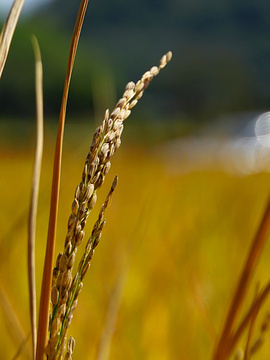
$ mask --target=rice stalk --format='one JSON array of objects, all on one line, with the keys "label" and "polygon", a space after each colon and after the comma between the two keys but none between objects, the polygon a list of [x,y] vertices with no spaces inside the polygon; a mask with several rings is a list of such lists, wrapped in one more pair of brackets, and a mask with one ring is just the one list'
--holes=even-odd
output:
[{"label": "rice stalk", "polygon": [[29,292],[30,314],[31,323],[32,341],[33,359],[35,360],[36,348],[37,327],[36,324],[36,296],[35,273],[35,242],[36,224],[38,201],[41,167],[42,162],[43,146],[43,101],[42,82],[43,74],[40,50],[38,44],[37,39],[33,36],[33,44],[35,56],[36,102],[36,119],[37,123],[36,140],[36,145],[34,165],[31,196],[29,217],[28,222],[28,270]]},{"label": "rice stalk", "polygon": [[17,314],[8,297],[4,290],[0,286],[0,306],[2,310],[3,315],[7,330],[17,349],[16,353],[13,358],[20,356],[23,352],[27,359],[31,359],[31,352],[29,347],[27,343],[29,337],[22,326]]},{"label": "rice stalk", "polygon": [[6,21],[1,32],[0,37],[0,78],[1,78],[6,61],[11,43],[16,26],[24,3],[24,0],[15,0],[12,6]]},{"label": "rice stalk", "polygon": [[265,333],[269,330],[270,314],[268,313],[267,313],[260,328],[260,333],[257,339],[255,340],[250,349],[250,354],[252,355],[258,351],[261,347],[265,341]]},{"label": "rice stalk", "polygon": [[[256,311],[253,312],[248,331],[248,334],[246,343],[244,355],[244,359],[242,360],[248,360],[250,357],[250,349],[253,335],[255,326],[255,323],[258,315],[259,309],[258,307],[256,310]],[[256,290],[254,301],[256,301],[256,299],[258,295],[258,287],[257,285]]]},{"label": "rice stalk", "polygon": [[251,321],[255,313],[258,313],[263,304],[269,295],[270,293],[270,281],[258,295],[251,305],[245,316],[236,328],[236,329],[232,335],[230,340],[230,344],[229,353],[231,353],[248,325]]},{"label": "rice stalk", "polygon": [[37,347],[36,356],[37,360],[42,360],[44,357],[44,350],[47,340],[47,335],[49,312],[50,291],[51,285],[51,276],[53,264],[55,238],[56,230],[57,216],[59,196],[61,165],[62,152],[64,128],[67,102],[70,82],[73,67],[80,34],[88,2],[88,0],[82,0],[80,6],[74,28],[69,54],[66,74],[61,107],[59,121],[56,144],[54,162],[51,198],[51,202],[48,232],[46,251],[44,264],[42,285],[40,302],[39,319],[37,339]]},{"label": "rice stalk", "polygon": [[17,359],[21,356],[24,349],[31,335],[30,333],[22,342],[19,347],[16,353],[12,358],[12,360],[16,360]]},{"label": "rice stalk", "polygon": [[[250,283],[251,278],[262,253],[269,232],[270,224],[270,198],[269,198],[262,218],[252,243],[245,263],[241,273],[226,317],[224,326],[220,334],[213,356],[213,360],[222,360],[227,358],[235,345],[235,341],[233,335],[233,329],[238,314],[242,305]],[[261,296],[261,300],[264,300],[263,294],[268,295],[268,285]]]},{"label": "rice stalk", "polygon": [[203,295],[203,291],[201,288],[199,280],[194,274],[192,277],[191,283],[192,287],[193,299],[198,310],[199,314],[206,329],[210,339],[214,342],[217,337],[217,334],[214,325],[211,320],[209,313],[209,309]]},{"label": "rice stalk", "polygon": [[119,275],[110,297],[109,304],[106,316],[105,324],[98,349],[97,356],[97,360],[108,360],[109,358],[112,339],[115,328],[116,322],[123,295],[124,287],[127,279],[129,268],[126,260],[122,265]]}]

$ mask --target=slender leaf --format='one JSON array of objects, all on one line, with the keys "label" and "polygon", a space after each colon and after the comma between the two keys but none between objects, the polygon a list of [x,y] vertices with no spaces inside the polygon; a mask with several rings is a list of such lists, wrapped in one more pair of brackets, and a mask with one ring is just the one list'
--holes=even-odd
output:
[{"label": "slender leaf", "polygon": [[42,160],[43,148],[43,99],[42,82],[43,74],[40,50],[35,36],[33,39],[33,43],[35,55],[35,76],[36,98],[36,119],[37,123],[36,140],[36,145],[34,166],[32,183],[32,187],[30,209],[28,223],[28,273],[29,287],[30,309],[31,326],[32,336],[33,359],[35,359],[36,349],[37,326],[36,325],[36,297],[35,274],[35,242],[36,224],[40,178]]},{"label": "slender leaf", "polygon": [[36,360],[42,360],[44,356],[44,351],[47,341],[48,329],[49,309],[51,285],[51,278],[53,266],[53,262],[56,230],[60,182],[61,164],[64,129],[66,110],[69,88],[71,77],[73,67],[77,48],[80,34],[84,18],[88,3],[88,0],[82,0],[80,6],[74,28],[70,49],[67,68],[60,113],[54,160],[53,178],[52,182],[50,214],[48,232],[46,252],[44,266],[40,303],[39,318],[37,341],[37,345]]},{"label": "slender leaf", "polygon": [[31,352],[29,347],[27,343],[27,339],[29,338],[23,328],[16,312],[3,288],[0,287],[0,308],[2,311],[3,315],[2,319],[4,320],[7,330],[17,349],[15,357],[24,353],[25,357],[30,360],[31,358]]},{"label": "slender leaf", "polygon": [[230,340],[232,339],[232,335],[233,327],[235,323],[236,319],[248,289],[249,284],[254,271],[264,247],[267,237],[269,233],[270,225],[270,198],[269,198],[262,218],[260,223],[256,234],[252,243],[245,263],[240,276],[227,314],[225,323],[216,347],[215,352],[213,358],[215,360],[220,360],[227,359],[229,351],[231,351],[231,347]]},{"label": "slender leaf", "polygon": [[9,50],[13,36],[23,5],[25,0],[15,0],[13,4],[7,19],[2,30],[0,37],[0,79],[5,65]]}]

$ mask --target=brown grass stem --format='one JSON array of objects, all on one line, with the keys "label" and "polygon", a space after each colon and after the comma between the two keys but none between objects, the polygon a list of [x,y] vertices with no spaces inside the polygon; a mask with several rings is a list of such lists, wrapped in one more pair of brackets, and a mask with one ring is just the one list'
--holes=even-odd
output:
[{"label": "brown grass stem", "polygon": [[262,218],[260,223],[256,234],[252,243],[248,254],[247,259],[243,268],[236,287],[226,318],[225,323],[216,347],[213,357],[214,360],[222,360],[227,358],[228,352],[232,350],[232,344],[229,342],[232,338],[232,332],[235,321],[247,292],[249,283],[254,272],[259,259],[262,252],[269,232],[270,224],[270,198],[269,198]]},{"label": "brown grass stem", "polygon": [[24,0],[15,0],[12,6],[7,19],[3,27],[2,31],[0,35],[0,78],[1,78],[6,61],[11,43],[13,36],[24,2]]},{"label": "brown grass stem", "polygon": [[32,354],[27,342],[29,336],[27,336],[15,310],[3,288],[0,287],[0,307],[4,316],[3,316],[2,320],[4,320],[7,330],[9,334],[17,349],[16,353],[13,358],[15,358],[18,354],[21,355],[23,351],[25,357],[28,359],[31,359]]},{"label": "brown grass stem", "polygon": [[126,259],[122,265],[115,285],[111,294],[108,308],[106,316],[105,324],[98,349],[97,360],[108,360],[110,356],[110,352],[111,344],[119,311],[123,296],[125,286],[129,271],[129,265]]},{"label": "brown grass stem", "polygon": [[[260,308],[258,307],[253,311],[252,316],[250,322],[246,344],[244,355],[244,359],[242,360],[248,360],[250,357],[250,353],[251,343],[254,331],[256,319],[257,319],[258,313]],[[256,288],[255,296],[254,299],[254,303],[255,303],[258,296],[259,284],[258,284]]]},{"label": "brown grass stem", "polygon": [[40,304],[39,319],[37,343],[37,360],[42,360],[44,356],[44,349],[47,341],[49,314],[49,305],[50,299],[53,263],[55,239],[58,207],[60,182],[61,164],[64,128],[67,102],[70,82],[77,48],[80,34],[86,10],[88,4],[88,0],[82,0],[80,6],[74,28],[70,49],[64,86],[63,95],[60,113],[56,144],[54,162],[51,198],[51,202],[48,232],[46,252],[44,265]]},{"label": "brown grass stem", "polygon": [[30,333],[22,342],[16,353],[12,358],[11,360],[16,360],[21,356],[24,349],[31,335]]},{"label": "brown grass stem", "polygon": [[269,282],[257,297],[251,306],[245,317],[239,325],[231,339],[229,353],[231,353],[245,330],[252,319],[255,313],[258,313],[265,300],[266,300],[270,293],[270,284]]},{"label": "brown grass stem", "polygon": [[40,50],[37,39],[34,37],[32,38],[35,56],[35,77],[36,99],[36,121],[37,125],[36,138],[36,144],[34,166],[33,174],[29,216],[28,221],[28,270],[30,314],[31,324],[33,359],[35,359],[37,330],[36,321],[36,297],[35,274],[35,242],[36,224],[38,203],[38,199],[40,179],[42,159],[43,149],[43,138],[44,134],[43,125],[43,93],[42,89],[43,73]]}]

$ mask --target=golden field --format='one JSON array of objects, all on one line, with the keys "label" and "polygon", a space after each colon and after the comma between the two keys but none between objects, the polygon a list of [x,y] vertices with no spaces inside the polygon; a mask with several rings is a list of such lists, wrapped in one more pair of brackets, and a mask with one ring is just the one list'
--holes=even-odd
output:
[{"label": "golden field", "polygon": [[[244,176],[230,175],[217,169],[195,171],[188,173],[176,173],[168,168],[165,158],[156,150],[160,144],[154,141],[143,142],[129,131],[123,134],[121,146],[112,161],[112,167],[104,185],[99,193],[97,206],[90,215],[86,230],[89,234],[115,174],[119,175],[119,184],[106,215],[107,221],[102,237],[85,280],[84,285],[69,333],[76,339],[76,345],[73,359],[97,359],[105,326],[115,319],[111,341],[110,359],[144,359],[148,360],[185,359],[210,359],[214,347],[216,335],[221,327],[232,291],[264,208],[270,189],[270,176],[266,173]],[[27,274],[27,227],[34,146],[33,131],[23,129],[23,141],[18,129],[14,128],[11,136],[7,137],[2,134],[0,143],[1,225],[0,248],[1,252],[0,273],[1,288],[0,359],[12,359],[23,341],[30,333]],[[63,248],[67,223],[76,185],[80,182],[84,162],[92,137],[92,128],[85,125],[67,126],[64,149],[58,225],[56,256]],[[47,230],[55,132],[49,126],[46,130],[44,155],[40,190],[36,248],[37,290],[39,295]],[[249,293],[252,301],[257,283],[264,285],[269,279],[269,265],[270,248],[267,244]],[[263,347],[252,357],[258,360],[270,355],[269,334]],[[269,300],[263,308],[257,321],[254,336],[255,340],[264,316],[269,309]],[[19,358],[27,359],[29,340]],[[15,312],[21,325],[20,332],[12,318]],[[4,310],[3,305],[8,298],[12,309]],[[244,347],[246,341],[244,337],[239,346]],[[181,169],[181,161],[173,166]]]}]

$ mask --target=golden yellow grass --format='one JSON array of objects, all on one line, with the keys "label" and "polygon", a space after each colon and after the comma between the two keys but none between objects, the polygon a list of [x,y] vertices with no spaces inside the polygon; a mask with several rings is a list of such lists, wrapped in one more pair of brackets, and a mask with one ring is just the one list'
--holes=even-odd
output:
[{"label": "golden yellow grass", "polygon": [[[126,271],[123,295],[112,340],[111,359],[177,359],[181,353],[183,359],[209,359],[213,351],[215,332],[219,330],[234,284],[263,211],[269,188],[269,174],[260,174],[243,177],[230,176],[219,171],[207,171],[177,176],[168,172],[163,160],[152,154],[153,147],[129,145],[132,141],[125,138],[122,147],[113,160],[114,172],[110,173],[102,189],[99,205],[106,196],[115,173],[119,174],[119,183],[111,206],[106,213],[108,219],[99,248],[95,256],[79,300],[78,308],[69,333],[76,338],[75,358],[95,359],[105,325],[110,298],[120,276]],[[1,253],[0,273],[1,285],[18,315],[26,336],[31,332],[28,311],[26,240],[27,236],[27,212],[29,204],[33,149],[19,143],[14,146],[2,145],[0,153],[2,207],[0,247]],[[66,220],[69,215],[75,187],[79,181],[85,155],[92,137],[92,130],[89,126],[89,135],[75,133],[67,128],[67,137],[64,148],[62,183],[57,236],[56,253],[62,250],[66,229]],[[47,129],[41,184],[37,230],[37,288],[39,293],[47,229],[53,141]],[[0,349],[0,358],[9,358],[16,353],[20,344],[13,340],[4,323],[4,317],[1,313],[0,332],[3,345]],[[249,299],[253,299],[257,279],[262,286],[268,279],[269,244],[267,245],[251,289]],[[258,353],[257,358],[262,358],[270,353],[267,343]],[[267,303],[262,310],[255,329],[255,335],[267,310]],[[90,233],[97,215],[93,215],[85,230]],[[93,210],[98,215],[100,205]]]}]

